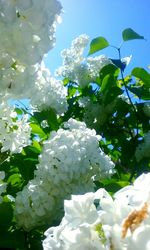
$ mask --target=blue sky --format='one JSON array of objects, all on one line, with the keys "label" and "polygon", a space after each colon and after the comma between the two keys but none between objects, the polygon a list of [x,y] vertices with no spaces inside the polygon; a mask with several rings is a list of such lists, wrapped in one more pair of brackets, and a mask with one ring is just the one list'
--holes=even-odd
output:
[{"label": "blue sky", "polygon": [[[64,12],[62,15],[62,24],[57,26],[56,39],[56,45],[54,49],[50,51],[45,61],[47,67],[49,67],[52,72],[58,67],[62,64],[60,53],[62,49],[70,47],[71,41],[76,37],[81,34],[85,33],[90,36],[91,40],[98,36],[104,36],[112,45],[119,46],[122,40],[121,34],[124,29],[130,27],[138,33],[146,38],[146,40],[137,40],[129,41],[124,44],[122,48],[122,57],[128,56],[132,54],[132,60],[128,70],[131,70],[132,68],[137,66],[147,68],[150,63],[150,0],[125,0],[127,1],[119,0],[61,0],[63,7]],[[112,48],[107,48],[98,53],[100,54],[104,54],[112,58],[118,58],[117,52]]]}]

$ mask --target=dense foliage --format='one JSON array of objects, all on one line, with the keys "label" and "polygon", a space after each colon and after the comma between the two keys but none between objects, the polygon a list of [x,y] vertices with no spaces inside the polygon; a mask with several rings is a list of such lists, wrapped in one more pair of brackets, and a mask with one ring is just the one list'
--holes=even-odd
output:
[{"label": "dense foliage", "polygon": [[[127,234],[128,229],[134,232],[132,222],[127,225],[130,219],[130,215],[140,208],[135,217],[140,219],[133,224],[139,225],[147,216],[149,211],[148,207],[150,178],[149,174],[141,175],[150,171],[150,75],[148,71],[140,67],[135,67],[127,76],[126,69],[132,57],[121,58],[122,44],[130,40],[139,39],[144,40],[144,37],[138,34],[129,27],[122,32],[122,43],[121,47],[114,47],[118,52],[118,58],[112,59],[100,54],[101,50],[113,46],[103,37],[97,37],[90,42],[89,37],[85,34],[80,36],[73,41],[70,48],[62,52],[62,66],[56,70],[56,79],[44,65],[43,60],[44,55],[53,47],[55,39],[55,27],[62,8],[60,3],[56,0],[45,0],[41,2],[36,0],[32,1],[18,0],[14,1],[0,1],[0,27],[2,34],[0,38],[1,57],[0,62],[0,190],[0,249],[16,249],[20,250],[33,249],[63,249],[101,249],[122,249],[137,249],[138,243]],[[116,237],[115,233],[108,243],[108,237],[112,229],[112,225],[119,225],[112,230],[119,236],[120,225],[123,221],[122,238],[129,237],[130,247],[126,242],[121,245],[121,236]],[[122,215],[115,221],[109,221],[110,213],[114,216],[118,213]],[[150,224],[148,219],[142,226],[147,234]],[[89,54],[85,56],[84,50],[89,43]],[[97,200],[100,200],[100,212],[97,212],[98,206]],[[80,238],[85,240],[87,236],[88,242],[80,242]],[[80,217],[77,223],[73,221],[77,218],[76,213]],[[46,241],[43,233],[47,230]],[[144,245],[143,249],[149,249],[147,245]],[[114,200],[110,197],[114,195]],[[140,194],[145,193],[144,197]]]}]

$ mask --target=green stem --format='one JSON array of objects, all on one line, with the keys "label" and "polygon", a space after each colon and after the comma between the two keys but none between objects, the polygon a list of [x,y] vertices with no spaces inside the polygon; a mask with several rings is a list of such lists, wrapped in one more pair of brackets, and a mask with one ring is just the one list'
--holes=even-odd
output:
[{"label": "green stem", "polygon": [[[124,80],[124,77],[122,69],[121,70],[121,77],[125,90],[126,93],[130,103],[135,113],[137,118],[136,121],[136,132],[138,136],[138,122],[137,111],[134,104],[133,103],[131,98],[127,87],[126,88],[126,84]],[[121,53],[120,48],[118,48],[119,58],[120,61],[121,59]]]}]

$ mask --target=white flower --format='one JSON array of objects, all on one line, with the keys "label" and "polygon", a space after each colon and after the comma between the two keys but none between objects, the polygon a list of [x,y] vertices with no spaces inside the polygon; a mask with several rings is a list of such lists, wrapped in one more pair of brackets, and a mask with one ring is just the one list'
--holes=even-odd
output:
[{"label": "white flower", "polygon": [[149,250],[150,248],[150,240],[149,236],[150,234],[150,225],[143,225],[139,227],[133,232],[133,234],[132,238],[130,238],[127,242],[127,249],[130,250],[136,249],[137,250],[141,250],[141,249],[145,250]]},{"label": "white flower", "polygon": [[28,120],[28,116],[26,115],[24,115],[21,119],[17,119],[17,114],[14,109],[13,107],[8,106],[7,102],[3,101],[0,105],[0,124],[1,128],[0,135],[0,142],[2,145],[1,152],[9,151],[12,153],[20,153],[24,147],[30,144],[30,137],[31,129],[27,120]]},{"label": "white flower", "polygon": [[57,21],[57,17],[61,11],[61,4],[56,0],[50,0],[38,1],[33,0],[33,1],[20,0],[14,1],[9,0],[5,1],[2,0],[1,3],[0,28],[1,28],[0,47],[3,51],[3,52],[8,54],[17,61],[24,64],[28,65],[32,65],[40,61],[44,54],[48,52],[54,45],[55,39],[54,35],[55,29],[55,25]]},{"label": "white flower", "polygon": [[30,92],[31,104],[41,110],[52,108],[55,109],[58,114],[60,114],[64,113],[67,109],[67,102],[66,98],[67,94],[67,89],[63,86],[63,82],[52,77],[50,72],[49,69],[44,67],[42,64],[40,69],[38,70],[36,80],[35,78],[35,83]]},{"label": "white flower", "polygon": [[127,66],[128,66],[132,58],[132,55],[130,55],[130,56],[122,58],[121,61],[123,63]]},{"label": "white flower", "polygon": [[[122,189],[114,195],[114,200],[104,189],[100,189],[95,193],[87,193],[83,195],[73,195],[70,200],[64,202],[64,206],[65,214],[59,226],[50,228],[45,233],[46,238],[43,242],[43,246],[44,250],[57,249],[65,250],[74,249],[85,249],[94,250],[98,249],[111,250],[109,249],[118,250],[131,250],[135,249],[140,250],[150,250],[150,241],[149,237],[150,231],[150,205],[149,198],[141,200],[138,204],[130,201],[130,198],[134,195],[132,191],[134,189],[141,197],[141,192],[146,192],[150,194],[150,190],[149,186],[150,180],[150,174],[142,174],[132,185]],[[123,198],[126,193],[126,199]]]},{"label": "white flower", "polygon": [[[46,0],[42,1],[36,0],[6,0],[8,1],[0,0],[0,31],[1,29],[0,44],[1,57],[0,60],[0,85],[1,93],[4,95],[10,94],[10,98],[30,98],[31,93],[31,89],[35,88],[35,83],[37,79],[37,70],[42,60],[44,55],[51,49],[52,49],[55,43],[55,33],[56,25],[58,22],[58,16],[60,15],[62,7],[59,1],[55,0]],[[63,89],[61,97],[62,101],[61,105],[63,106],[64,91]],[[55,92],[60,93],[63,88],[61,86],[61,90]],[[61,84],[57,83],[58,88],[60,88]],[[53,85],[57,82],[53,79]]]},{"label": "white flower", "polygon": [[98,214],[96,208],[93,203],[94,199],[94,194],[92,193],[87,193],[83,196],[84,195],[77,195],[79,196],[73,195],[70,197],[73,199],[69,200],[65,200],[64,203],[64,207],[65,213],[64,220],[68,221],[67,222],[67,223],[71,223],[73,228],[78,226],[84,223],[93,224],[98,218]]},{"label": "white flower", "polygon": [[[27,186],[16,196],[16,206],[15,213],[18,226],[23,228],[27,231],[38,225],[41,225],[59,218],[62,214],[63,200],[69,198],[71,194],[81,194],[94,189],[93,179],[97,178],[101,178],[112,175],[114,165],[108,156],[103,153],[99,147],[99,138],[94,130],[91,130],[86,127],[85,123],[71,119],[66,123],[64,125],[64,129],[59,129],[56,133],[55,131],[51,133],[49,140],[45,141],[43,151],[39,158],[39,163],[35,172],[35,178],[29,182]],[[91,200],[87,196],[87,200]],[[81,217],[79,216],[79,221]],[[94,215],[94,211],[92,216]]]},{"label": "white flower", "polygon": [[2,200],[1,194],[5,192],[6,191],[7,183],[4,183],[3,180],[5,177],[5,172],[4,171],[0,171],[0,202],[1,204]]},{"label": "white flower", "polygon": [[95,57],[89,57],[86,59],[83,55],[84,50],[87,45],[89,41],[89,37],[87,35],[83,34],[73,40],[70,48],[62,51],[63,64],[61,67],[57,69],[56,74],[63,77],[68,78],[70,81],[75,82],[81,86],[81,87],[85,87],[86,86],[90,83],[94,82],[99,75],[100,69],[111,62],[107,57],[103,55]]},{"label": "white flower", "polygon": [[133,206],[138,207],[146,202],[150,202],[150,173],[146,174],[143,173],[142,175],[137,178],[133,184],[134,185],[127,186],[123,188],[115,194],[115,198],[119,200],[121,197],[122,199],[122,203],[124,199],[124,202]]},{"label": "white flower", "polygon": [[84,121],[87,125],[88,127],[96,129],[96,130],[100,128],[100,126],[103,126],[108,118],[109,118],[112,113],[113,113],[116,103],[117,100],[115,100],[108,104],[107,105],[101,104],[97,102],[94,103],[89,97],[84,97],[79,100],[79,105],[84,108],[84,118],[83,116]]}]

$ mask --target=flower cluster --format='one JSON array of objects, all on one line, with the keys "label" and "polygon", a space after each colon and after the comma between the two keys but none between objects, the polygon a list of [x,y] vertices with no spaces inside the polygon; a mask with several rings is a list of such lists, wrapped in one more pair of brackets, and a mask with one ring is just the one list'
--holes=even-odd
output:
[{"label": "flower cluster", "polygon": [[146,157],[150,157],[150,131],[148,131],[144,136],[144,141],[141,142],[137,147],[135,153],[136,160],[139,162],[140,160]]},{"label": "flower cluster", "polygon": [[[41,72],[39,72],[41,68],[41,63],[44,56],[49,50],[53,48],[55,41],[55,27],[62,9],[60,2],[56,0],[46,0],[42,1],[32,0],[18,0],[14,1],[10,0],[5,1],[1,0],[0,7],[0,28],[1,32],[0,41],[0,49],[1,53],[0,64],[0,79],[1,95],[6,96],[6,94],[8,99],[12,98],[16,99],[27,98],[33,99],[31,98],[34,96],[33,91],[38,94],[36,96],[35,104],[39,101],[39,106],[50,105],[52,104],[52,109],[54,100],[49,101],[52,97],[56,99],[55,103],[57,107],[53,107],[58,110],[60,108],[59,114],[62,109],[64,113],[64,107],[59,108],[64,105],[65,92],[62,83],[58,82],[53,78],[44,81],[44,76],[40,77]],[[44,89],[41,96],[41,88]],[[56,82],[56,88],[53,87]],[[42,83],[42,87],[38,86]],[[45,95],[48,98],[45,100]],[[48,90],[48,97],[46,94]]]},{"label": "flower cluster", "polygon": [[101,125],[102,127],[108,118],[112,113],[116,104],[116,101],[112,101],[112,102],[106,105],[104,105],[104,103],[101,104],[97,102],[93,102],[89,97],[82,97],[84,98],[80,98],[79,103],[80,107],[83,107],[84,109],[84,118],[83,116],[84,121],[87,125],[88,127],[93,128],[97,130]]},{"label": "flower cluster", "polygon": [[45,232],[46,238],[43,242],[43,246],[44,250],[67,250],[71,249],[76,250],[76,249],[91,250],[112,250],[134,250],[132,249],[141,250],[141,249],[146,250],[150,249],[150,241],[149,237],[150,231],[150,174],[143,174],[135,180],[134,184],[126,187],[122,189],[115,194],[113,199],[103,188],[94,193],[87,193],[83,195],[72,195],[71,200],[64,200],[64,206],[65,214],[59,226],[50,228]]},{"label": "flower cluster", "polygon": [[28,183],[21,192],[17,193],[16,201],[15,216],[19,227],[23,227],[27,231],[39,225],[56,220],[62,216],[63,210],[63,200],[70,197],[71,194],[79,194],[94,190],[94,185],[93,180],[97,178],[109,177],[112,174],[114,166],[113,162],[104,153],[99,147],[99,141],[100,137],[96,135],[95,131],[87,128],[85,123],[71,119],[66,123],[64,125],[64,129],[60,129],[56,132],[51,133],[49,140],[45,141],[43,152],[39,158],[39,163],[35,172],[35,178]]},{"label": "flower cluster", "polygon": [[34,85],[30,91],[31,104],[34,108],[38,107],[38,110],[44,110],[49,108],[50,107],[54,109],[59,114],[64,113],[67,109],[67,102],[66,98],[67,94],[67,89],[63,86],[63,82],[59,80],[57,80],[53,77],[52,76],[49,70],[43,65],[42,64],[37,73],[37,76],[35,80],[35,84]]},{"label": "flower cluster", "polygon": [[1,0],[0,15],[0,28],[1,32],[0,43],[1,52],[2,52],[11,59],[24,65],[33,65],[36,63],[41,62],[41,59],[45,53],[46,53],[54,46],[55,38],[54,39],[55,23],[57,22],[57,18],[61,11],[61,7],[60,3],[56,0],[45,0],[41,2],[40,0],[16,0],[18,1],[6,0],[8,1]]},{"label": "flower cluster", "polygon": [[25,115],[20,118],[17,118],[17,114],[14,109],[14,108],[7,105],[6,101],[3,101],[0,105],[0,125],[1,129],[0,134],[0,142],[2,146],[1,151],[2,152],[9,151],[12,153],[20,153],[24,147],[30,144],[30,137],[31,129],[29,124],[27,121],[29,116]]},{"label": "flower cluster", "polygon": [[1,204],[2,200],[1,194],[5,192],[6,190],[6,186],[7,184],[3,182],[3,180],[5,177],[5,172],[4,171],[0,171],[0,202]]},{"label": "flower cluster", "polygon": [[89,37],[88,36],[83,34],[78,37],[74,40],[72,42],[71,47],[70,49],[66,49],[62,51],[63,64],[61,67],[57,69],[56,74],[63,77],[68,78],[69,80],[78,84],[82,87],[84,87],[91,83],[95,81],[97,76],[99,76],[99,73],[100,69],[111,62],[106,56],[102,55],[94,57],[90,57],[86,58],[83,55],[84,50],[86,47],[89,41]]}]

